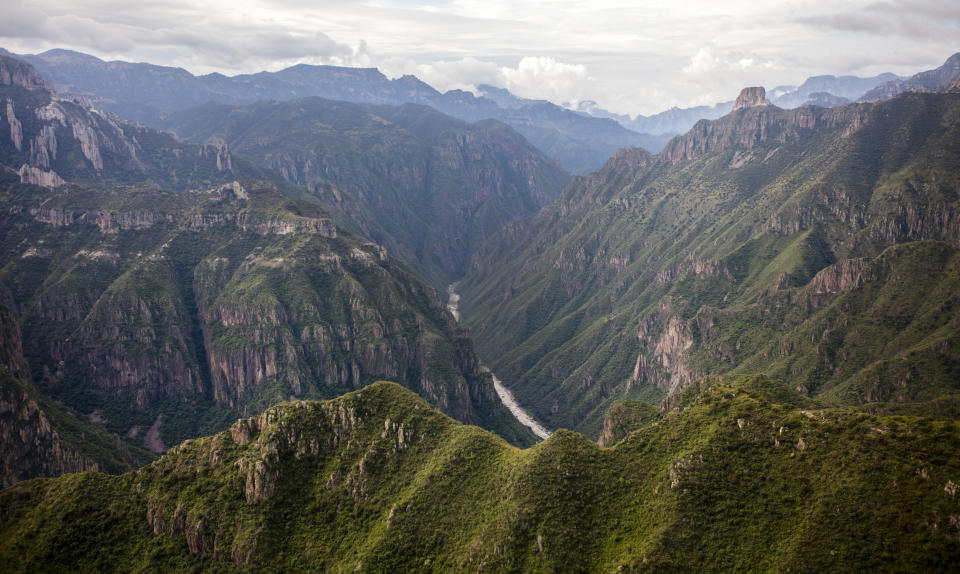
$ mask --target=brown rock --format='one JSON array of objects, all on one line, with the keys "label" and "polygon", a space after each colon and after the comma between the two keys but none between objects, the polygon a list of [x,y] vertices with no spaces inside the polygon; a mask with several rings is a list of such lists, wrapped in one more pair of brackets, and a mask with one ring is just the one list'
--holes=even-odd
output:
[{"label": "brown rock", "polygon": [[771,105],[770,101],[765,98],[765,89],[762,87],[747,87],[742,89],[735,102],[734,107],[734,111],[741,109],[758,106],[767,106]]}]

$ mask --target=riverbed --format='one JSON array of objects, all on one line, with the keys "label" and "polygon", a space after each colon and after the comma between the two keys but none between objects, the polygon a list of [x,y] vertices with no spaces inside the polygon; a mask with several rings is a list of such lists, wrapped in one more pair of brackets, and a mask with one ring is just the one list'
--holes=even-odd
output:
[{"label": "riverbed", "polygon": [[[530,429],[540,440],[548,438],[553,434],[541,424],[528,412],[519,405],[512,393],[494,373],[490,372],[494,383],[494,388],[502,402],[519,422]],[[447,308],[458,322],[460,319],[459,309],[460,296],[456,291],[457,283],[451,283],[447,288],[448,298]]]}]

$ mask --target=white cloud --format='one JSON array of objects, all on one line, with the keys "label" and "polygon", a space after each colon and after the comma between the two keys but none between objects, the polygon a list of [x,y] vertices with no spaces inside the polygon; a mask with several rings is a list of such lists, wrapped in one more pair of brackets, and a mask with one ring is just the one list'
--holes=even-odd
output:
[{"label": "white cloud", "polygon": [[532,99],[546,99],[557,102],[576,102],[589,96],[596,88],[594,81],[589,75],[586,66],[562,62],[554,58],[541,56],[537,57],[528,56],[520,59],[515,66],[503,65],[470,57],[454,60],[442,60],[421,64],[411,59],[401,58],[389,58],[381,61],[379,67],[388,77],[395,78],[405,74],[415,75],[440,91],[445,91],[457,89],[479,93],[478,86],[485,84],[507,89],[517,96]]},{"label": "white cloud", "polygon": [[588,75],[585,65],[564,63],[551,57],[524,57],[515,68],[503,67],[502,72],[505,82],[501,85],[520,97],[546,99],[557,102],[576,102],[582,99],[588,99],[587,88],[588,84],[592,86],[593,80]]},{"label": "white cloud", "polygon": [[127,0],[33,0],[5,6],[0,21],[0,46],[18,52],[36,52],[55,47],[76,49],[104,57],[182,66],[195,73],[272,71],[299,62],[381,67],[390,75],[412,73],[441,89],[471,89],[481,82],[507,88],[521,96],[573,102],[586,98],[619,113],[654,113],[674,105],[687,106],[732,99],[743,85],[799,84],[806,76],[829,73],[866,75],[886,71],[907,74],[938,65],[960,47],[960,11],[957,0],[801,0],[761,3],[751,0],[695,0],[667,3],[657,0],[328,0],[207,0],[202,3],[185,0],[132,3]]}]

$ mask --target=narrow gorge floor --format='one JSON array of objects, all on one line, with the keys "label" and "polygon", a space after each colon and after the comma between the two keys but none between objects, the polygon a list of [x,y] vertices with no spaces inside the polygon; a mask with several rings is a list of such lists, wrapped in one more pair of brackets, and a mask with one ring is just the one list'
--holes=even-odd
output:
[{"label": "narrow gorge floor", "polygon": [[[517,420],[532,431],[538,438],[542,440],[550,437],[552,433],[541,424],[528,412],[519,405],[511,392],[496,375],[491,372],[496,392],[503,403]],[[460,321],[459,306],[460,296],[456,291],[457,283],[452,283],[447,287],[448,299],[447,308],[457,321]]]}]

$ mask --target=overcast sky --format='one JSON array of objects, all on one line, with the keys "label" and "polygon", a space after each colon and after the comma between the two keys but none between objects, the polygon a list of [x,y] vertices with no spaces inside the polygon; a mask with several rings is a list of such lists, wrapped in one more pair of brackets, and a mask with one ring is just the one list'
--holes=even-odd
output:
[{"label": "overcast sky", "polygon": [[559,0],[158,0],[148,3],[126,0],[15,0],[0,13],[0,46],[17,53],[34,53],[57,47],[83,51],[99,57],[180,66],[196,74],[217,71],[228,74],[275,70],[300,62],[377,67],[391,77],[410,72],[442,91],[487,83],[507,88],[522,97],[549,99],[558,103],[594,100],[609,110],[634,115],[733,99],[742,86],[797,84],[809,76],[828,73],[870,75],[888,71],[905,75],[938,66],[960,47],[960,2],[953,0],[834,1],[708,0],[683,1]]}]

